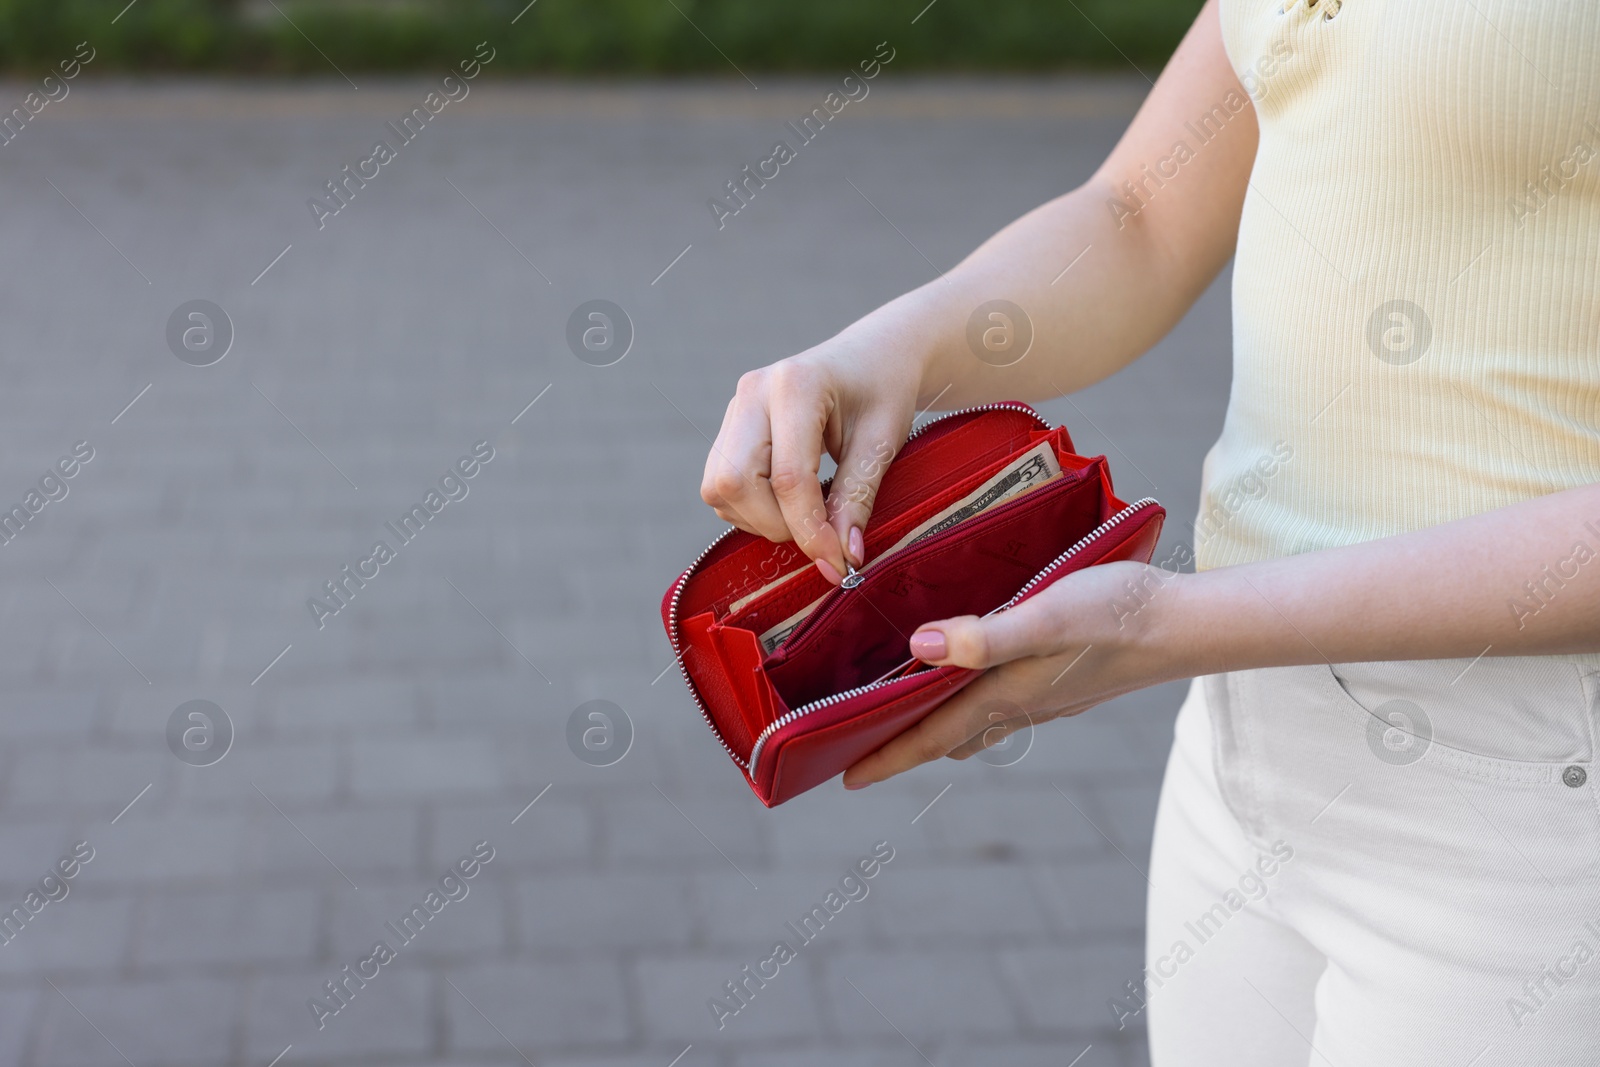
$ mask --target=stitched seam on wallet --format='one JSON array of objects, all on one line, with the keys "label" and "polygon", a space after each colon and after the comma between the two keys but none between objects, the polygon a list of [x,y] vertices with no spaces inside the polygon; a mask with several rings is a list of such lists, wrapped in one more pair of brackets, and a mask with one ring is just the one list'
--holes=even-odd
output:
[{"label": "stitched seam on wallet", "polygon": [[[896,713],[898,707],[908,701],[924,695],[933,685],[923,687],[915,687],[874,711],[839,721],[822,729],[833,730],[848,724],[858,728],[875,723]],[[768,795],[774,797],[778,794],[786,761],[787,749],[791,743],[807,735],[801,733],[776,745],[773,751],[771,786]],[[1134,524],[1129,533],[1118,539],[1108,538],[1096,546],[1102,549],[1096,558],[1101,558],[1137,538],[1149,526],[1147,522]],[[941,677],[944,684],[953,686],[956,680],[968,673],[977,674],[969,669],[959,669]]]},{"label": "stitched seam on wallet", "polygon": [[[1145,523],[1121,523],[1127,532],[1112,531],[1100,540],[1091,542],[1083,548],[1080,554],[1067,561],[1071,568],[1060,570],[1051,576],[1049,580],[1032,588],[1022,602],[1033,598],[1067,575],[1099,565],[1115,552],[1134,541],[1143,534],[1149,525],[1147,520]],[[1119,508],[1112,509],[1112,514],[1123,509]],[[1108,499],[1115,502],[1115,497],[1108,495]]]},{"label": "stitched seam on wallet", "polygon": [[[1091,560],[1101,560],[1139,538],[1149,527],[1152,521],[1159,522],[1161,516],[1158,512],[1152,519],[1126,524],[1125,531],[1117,530],[1085,547],[1085,556]],[[932,686],[914,688],[872,712],[839,721],[822,729],[832,730],[848,724],[858,727],[869,725],[894,714],[898,706],[927,692]],[[771,795],[776,795],[784,771],[788,745],[806,734],[801,734],[774,746],[772,766]],[[1116,498],[1104,484],[1104,480],[1085,477],[1079,484],[1061,492],[1081,491],[1085,484],[1094,483],[1100,485],[1102,500],[1116,502]],[[1021,511],[992,529],[1003,529],[1011,522],[1025,519],[1028,515]],[[943,676],[943,683],[954,686],[954,680],[963,676],[962,670]],[[1073,571],[1065,571],[1054,575],[1050,584]],[[1096,465],[1092,464],[1082,469],[1088,471]],[[1046,586],[1041,586],[1032,591],[1037,592]],[[1097,550],[1091,554],[1089,548]]]},{"label": "stitched seam on wallet", "polygon": [[[935,684],[910,689],[893,700],[872,711],[833,723],[816,732],[835,729],[848,725],[859,728],[871,725],[885,718],[892,717],[899,706],[934,689]],[[782,774],[787,748],[802,737],[813,736],[803,732],[784,740],[774,753],[773,767],[772,790],[775,795]],[[946,685],[953,685],[953,680],[977,672],[967,668],[958,668],[939,680]]]},{"label": "stitched seam on wallet", "polygon": [[[982,484],[984,477],[991,477],[1034,444],[1027,444],[1000,452],[999,456],[957,466],[944,486],[921,500],[909,504],[870,533],[874,548],[884,546],[868,561],[871,566],[884,559],[883,550],[897,542],[918,525],[927,521]],[[723,620],[724,624],[761,632],[832,590],[818,574],[815,580],[808,577],[797,578],[764,598],[747,605]],[[1076,468],[1062,463],[1062,478],[1083,479],[1093,465]],[[800,570],[809,565],[808,561],[794,570]]]},{"label": "stitched seam on wallet", "polygon": [[[1018,451],[1020,446],[1002,444],[991,447],[986,453],[991,459],[982,459],[975,457],[961,457],[951,471],[945,473],[940,476],[952,479],[951,483],[970,476],[988,463],[998,463]],[[735,550],[728,556],[700,571],[698,577],[715,578],[722,569],[737,561],[742,553],[757,546],[753,544]],[[928,462],[929,454],[934,452],[946,440],[946,434],[927,442],[928,447],[923,453],[908,457],[915,463]],[[916,509],[919,505],[911,502],[893,521],[898,521],[907,513]],[[951,428],[950,434],[958,433],[971,422]],[[1044,432],[1054,433],[1060,427],[1049,427],[1046,422]],[[707,607],[714,609],[715,605],[725,598],[729,602],[739,597],[722,598]],[[805,561],[794,570],[801,569],[810,562]],[[775,574],[771,580],[775,580],[780,576]],[[1064,441],[1058,445],[1065,449]],[[1042,432],[1037,429],[1028,432]],[[1043,424],[1044,419],[1036,419]],[[1020,436],[1026,439],[1026,433]]]},{"label": "stitched seam on wallet", "polygon": [[[938,550],[929,556],[930,561],[940,553],[962,544],[979,536],[992,536],[1016,524],[1032,518],[1032,512],[1026,509],[1019,509],[996,524],[989,526],[972,526],[965,530],[960,526],[953,527],[949,540],[939,544]],[[1104,488],[1096,478],[1085,478],[1059,491],[1059,496],[1066,497],[1084,490],[1085,486],[1100,485],[1104,497]],[[842,617],[829,624],[828,628],[815,630],[805,636],[807,649],[815,645],[822,633],[831,636],[838,624],[844,621]],[[865,595],[876,576],[882,582],[882,576],[895,573],[891,567],[868,572],[867,580],[853,592]],[[1045,492],[1050,486],[1045,486],[1033,492]],[[1105,520],[1101,519],[1096,522],[1096,526]]]}]

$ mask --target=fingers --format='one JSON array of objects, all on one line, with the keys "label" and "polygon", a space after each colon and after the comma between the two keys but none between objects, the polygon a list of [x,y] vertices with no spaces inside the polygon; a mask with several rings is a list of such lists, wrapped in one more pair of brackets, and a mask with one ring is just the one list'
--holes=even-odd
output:
[{"label": "fingers", "polygon": [[813,378],[814,372],[781,363],[768,371],[771,376],[767,394],[771,428],[771,460],[768,481],[785,523],[799,548],[817,562],[822,573],[836,584],[846,571],[843,542],[830,522],[818,475],[821,461],[824,431],[833,405],[831,398],[825,398]]},{"label": "fingers", "polygon": [[767,482],[771,450],[770,425],[764,401],[750,375],[746,375],[729,405],[720,431],[708,454],[701,489],[702,499],[726,521],[772,541],[780,542],[790,540],[787,524]]},{"label": "fingers", "polygon": [[837,584],[846,570],[843,542],[829,521],[818,477],[825,425],[835,403],[814,371],[783,363],[743,375],[706,464],[701,487],[702,498],[725,520],[775,542],[794,540],[829,580]]},{"label": "fingers", "polygon": [[975,705],[972,700],[958,696],[940,707],[925,718],[846,770],[843,783],[847,789],[858,789],[901,773],[914,767],[943,757],[964,744],[984,727],[985,723],[973,719]]},{"label": "fingers", "polygon": [[851,562],[859,566],[864,560],[864,535],[879,484],[896,452],[895,442],[905,438],[904,428],[895,425],[893,418],[879,417],[850,428],[843,446],[827,503],[827,508],[834,531],[844,545]]},{"label": "fingers", "polygon": [[897,775],[924,763],[946,757],[963,759],[977,751],[995,746],[1010,735],[1039,721],[1040,717],[1002,695],[1018,680],[1006,677],[1018,670],[1014,666],[986,673],[918,723],[848,769],[844,777],[845,787],[855,789]]},{"label": "fingers", "polygon": [[1068,641],[1065,625],[1054,605],[1054,597],[1042,596],[1028,600],[1014,608],[983,618],[968,615],[925,624],[910,638],[910,652],[926,663],[984,669],[1028,656],[1052,655],[1063,650]]},{"label": "fingers", "polygon": [[[1002,676],[1014,667],[978,679],[970,688],[845,772],[846,788],[859,788],[944,756],[962,758],[997,743],[1030,720],[1016,704],[991,699],[1003,691]],[[1067,644],[1066,634],[1050,598],[1038,598],[984,619],[969,615],[923,625],[911,638],[911,653],[926,663],[986,669],[1029,657],[1055,655]],[[996,707],[1014,709],[1018,714],[1003,713],[993,718]]]},{"label": "fingers", "polygon": [[1025,713],[1008,718],[1003,710],[992,706],[983,717],[983,723],[978,733],[946,754],[947,758],[963,760],[981,751],[998,746],[1015,733],[1030,728],[1034,725],[1033,718]]}]

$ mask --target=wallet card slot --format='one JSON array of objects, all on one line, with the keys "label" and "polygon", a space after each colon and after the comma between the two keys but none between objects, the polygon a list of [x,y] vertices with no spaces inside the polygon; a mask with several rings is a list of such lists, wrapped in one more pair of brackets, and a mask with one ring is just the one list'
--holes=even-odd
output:
[{"label": "wallet card slot", "polygon": [[[1051,479],[1015,495],[1042,492],[1053,480],[1081,480],[1103,470],[1103,460],[1084,458],[1067,451],[1064,431],[1059,430],[1031,435],[1028,445],[953,486],[926,503],[920,511],[898,519],[893,526],[868,539],[867,563],[844,584],[848,587],[859,584],[870,571],[929,537],[941,537],[956,526],[977,523],[1017,502],[1003,497],[987,506],[978,502],[986,484],[1005,494],[1007,481],[1000,478],[1009,470],[1019,472],[1034,465],[1027,456],[1052,452],[1059,470]],[[762,618],[750,620],[751,628],[761,633],[763,645],[770,653],[795,640],[835,598],[830,587],[817,582],[805,596],[782,601],[781,609],[763,613]],[[962,519],[957,509],[965,500],[979,511]]]},{"label": "wallet card slot", "polygon": [[[751,750],[747,767],[753,780],[759,781],[763,766],[762,753],[781,743],[777,737],[784,729],[804,720],[812,722],[811,716],[843,703],[868,699],[872,708],[882,707],[885,701],[892,703],[901,698],[889,695],[914,692],[922,680],[944,681],[959,688],[961,676],[973,677],[982,672],[932,665],[913,658],[905,661],[872,682],[833,694],[789,710],[763,730]],[[1134,526],[1132,537],[1135,541],[1153,525],[1154,532],[1145,536],[1143,552],[1135,549],[1133,555],[1122,555],[1117,545],[1099,560],[1123,558],[1148,560],[1159,536],[1164,512],[1153,498],[1144,498],[1125,506],[1112,495],[1108,482],[1105,486],[1108,506],[1116,508],[1115,512],[1054,559],[1007,601],[986,613],[985,618],[1015,606],[1041,583],[1060,575],[1061,568],[1083,553],[1116,538],[1113,528],[1128,521]],[[1151,516],[1155,522],[1136,522],[1137,516]],[[844,721],[835,717],[832,725],[837,728]],[[914,682],[909,689],[900,683]]]},{"label": "wallet card slot", "polygon": [[[1064,477],[1076,477],[1093,461],[1074,455],[1063,447],[1064,431],[1033,434],[1034,439],[972,471],[971,464],[963,465],[966,472],[941,487],[931,496],[897,514],[875,515],[865,531],[865,553],[867,566],[876,563],[883,552],[900,541],[906,534],[964,497],[1041,441],[1051,439]],[[723,619],[724,623],[762,633],[818,600],[835,588],[812,567],[811,572],[790,577],[771,591],[741,606]]]},{"label": "wallet card slot", "polygon": [[1104,477],[1063,478],[909,548],[872,569],[857,589],[835,591],[813,616],[765,661],[766,674],[791,709],[877,678],[909,659],[909,637],[921,623],[965,614],[982,615],[1005,603],[1043,568],[1108,517],[1109,496]]},{"label": "wallet card slot", "polygon": [[[941,483],[962,479],[978,468],[991,466],[1048,435],[1057,436],[1057,454],[1072,455],[1071,441],[1063,428],[1052,429],[1029,410],[1018,405],[999,404],[941,417],[922,428],[931,432],[920,440],[923,431],[915,431],[886,473],[876,496],[874,516],[881,523],[897,522],[907,510],[919,509],[927,482],[936,478]],[[729,606],[783,576],[811,566],[811,562],[792,542],[774,543],[757,538],[708,563],[694,577],[691,587],[683,589],[681,609],[686,616],[710,609],[719,617],[727,616]],[[981,413],[986,416],[941,430],[941,422]]]}]

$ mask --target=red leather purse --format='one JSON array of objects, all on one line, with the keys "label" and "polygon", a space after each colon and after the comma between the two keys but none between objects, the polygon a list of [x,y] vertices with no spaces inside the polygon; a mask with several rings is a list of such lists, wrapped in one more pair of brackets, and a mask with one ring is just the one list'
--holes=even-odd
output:
[{"label": "red leather purse", "polygon": [[[682,673],[707,722],[764,805],[775,806],[830,779],[906,730],[980,675],[978,670],[924,665],[909,655],[909,637],[922,622],[1008,610],[1072,571],[1114,560],[1152,558],[1166,512],[1153,498],[1127,504],[1115,497],[1105,457],[1078,457],[1064,428],[1053,428],[1025,403],[1007,402],[955,412],[915,430],[884,474],[865,535],[865,563],[841,588],[832,587],[793,543],[777,544],[733,528],[720,537],[666,590],[662,616]],[[1045,443],[1060,472],[1037,487],[918,536],[919,529],[991,479]]]}]

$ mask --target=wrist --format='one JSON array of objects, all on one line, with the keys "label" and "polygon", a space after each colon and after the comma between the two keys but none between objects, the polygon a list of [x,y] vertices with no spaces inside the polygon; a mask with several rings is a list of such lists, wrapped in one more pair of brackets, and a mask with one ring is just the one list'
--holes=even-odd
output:
[{"label": "wrist", "polygon": [[1301,626],[1285,613],[1293,599],[1285,596],[1274,565],[1257,563],[1232,566],[1185,575],[1157,618],[1163,642],[1188,676],[1324,661],[1321,651]]},{"label": "wrist", "polygon": [[856,324],[869,331],[873,341],[894,354],[895,368],[902,380],[913,384],[916,390],[915,407],[920,410],[936,405],[943,410],[960,405],[961,381],[969,370],[970,355],[965,359],[964,323],[952,321],[948,294],[935,292],[931,285],[910,291],[883,305]]},{"label": "wrist", "polygon": [[1217,610],[1218,586],[1206,573],[1171,572],[1152,566],[1150,570],[1160,577],[1156,592],[1143,613],[1148,617],[1139,634],[1141,659],[1156,664],[1161,673],[1172,678],[1188,678],[1230,670],[1227,640],[1231,631],[1225,619]]}]

